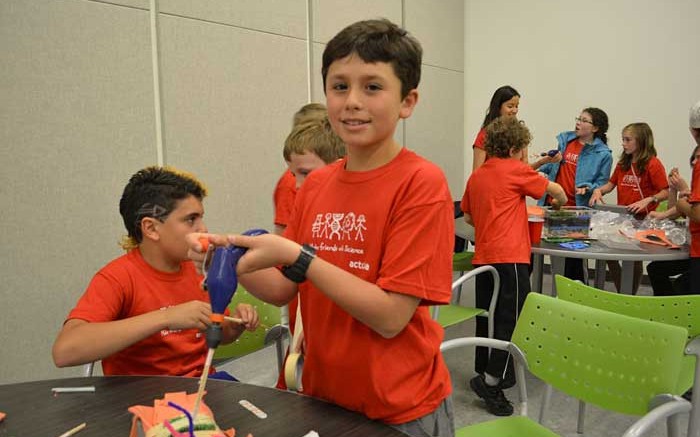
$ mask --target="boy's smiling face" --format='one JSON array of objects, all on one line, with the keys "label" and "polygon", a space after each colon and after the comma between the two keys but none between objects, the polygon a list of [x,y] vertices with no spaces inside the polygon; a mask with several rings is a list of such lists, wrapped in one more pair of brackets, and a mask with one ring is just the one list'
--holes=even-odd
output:
[{"label": "boy's smiling face", "polygon": [[355,53],[335,61],[329,66],[326,82],[326,91],[328,114],[332,127],[345,143],[350,153],[356,148],[371,148],[380,149],[387,145],[394,145],[393,136],[398,120],[410,116],[417,101],[418,95],[417,90],[411,90],[405,98],[401,99],[401,82],[395,73],[391,64],[383,62],[368,63],[363,60]]}]

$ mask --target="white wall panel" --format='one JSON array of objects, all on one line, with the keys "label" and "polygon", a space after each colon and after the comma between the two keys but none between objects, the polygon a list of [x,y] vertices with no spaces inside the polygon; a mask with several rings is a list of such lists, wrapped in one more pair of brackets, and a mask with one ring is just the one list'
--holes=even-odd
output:
[{"label": "white wall panel", "polygon": [[313,24],[313,41],[325,43],[346,26],[360,20],[380,18],[386,18],[395,23],[402,24],[401,0],[354,0],[349,2],[342,0],[313,0],[312,4]]},{"label": "white wall panel", "polygon": [[3,231],[0,235],[0,288],[3,302],[0,306],[0,348],[2,356],[0,383],[77,374],[77,369],[61,371],[54,367],[51,357],[51,345],[65,318],[98,268],[121,252],[116,243],[124,233],[117,206],[123,185],[135,170],[155,161],[151,76],[148,36],[148,15],[144,11],[91,2],[71,1],[8,0],[0,3],[0,50],[3,54],[3,67],[0,71],[0,163],[0,202],[3,206]]},{"label": "white wall panel", "polygon": [[458,72],[424,65],[422,71],[423,78],[419,87],[419,101],[412,116],[406,120],[406,146],[440,166],[445,173],[454,199],[461,199],[465,184],[463,176],[464,161],[462,152],[463,148],[463,74]]},{"label": "white wall panel", "polygon": [[195,172],[210,188],[210,196],[205,204],[209,228],[216,231],[241,231],[251,227],[271,227],[273,221],[272,194],[276,183],[284,168],[282,153],[283,143],[290,130],[293,113],[306,103],[306,86],[305,41],[210,23],[165,16],[161,20],[163,95],[166,159],[167,163]]},{"label": "white wall panel", "polygon": [[171,14],[201,20],[211,21],[235,26],[299,38],[306,38],[306,0],[233,0],[159,0],[159,11],[164,14]]},{"label": "white wall panel", "polygon": [[405,0],[405,27],[420,41],[423,48],[423,63],[429,65],[452,69],[458,71],[463,71],[464,67],[464,0],[442,0],[438,2],[431,0]]}]

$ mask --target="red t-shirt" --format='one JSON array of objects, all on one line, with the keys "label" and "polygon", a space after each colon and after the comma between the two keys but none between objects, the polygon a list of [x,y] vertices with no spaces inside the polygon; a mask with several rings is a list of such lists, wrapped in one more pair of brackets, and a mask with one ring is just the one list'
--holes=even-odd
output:
[{"label": "red t-shirt", "polygon": [[284,234],[295,242],[312,244],[317,250],[317,256],[385,290],[417,297],[422,302],[404,329],[394,338],[384,338],[331,301],[308,280],[299,285],[305,339],[305,357],[303,377],[304,394],[323,399],[389,424],[398,424],[414,420],[434,411],[451,392],[450,376],[439,349],[444,333],[440,325],[431,318],[428,305],[450,301],[454,231],[453,204],[444,174],[438,167],[405,148],[389,163],[372,171],[354,172],[345,170],[345,159],[312,172],[298,192],[295,213]]},{"label": "red t-shirt", "polygon": [[[668,182],[665,169],[660,160],[656,157],[652,157],[648,163],[644,172],[640,174],[637,166],[634,162],[631,168],[625,172],[619,163],[615,168],[609,182],[617,187],[617,203],[620,205],[629,205],[645,198],[653,195],[664,189],[668,188]],[[650,204],[647,208],[647,213],[656,209],[657,204]],[[639,192],[640,187],[642,192]]]},{"label": "red t-shirt", "polygon": [[[691,236],[690,257],[700,257],[700,222],[689,221],[689,227]],[[700,165],[696,161],[693,171],[691,182],[691,195],[688,200],[691,204],[700,202]]]},{"label": "red t-shirt", "polygon": [[[134,249],[106,265],[95,275],[74,309],[70,312],[67,319],[79,319],[94,323],[120,320],[194,300],[209,302],[208,294],[200,288],[202,278],[196,271],[192,262],[183,262],[178,273],[159,272],[144,261],[139,249]],[[203,333],[196,329],[182,330],[162,330],[102,360],[103,374],[108,375],[151,375],[200,376],[203,369],[207,347]]]},{"label": "red t-shirt", "polygon": [[474,264],[523,263],[530,263],[530,248],[525,195],[536,199],[543,196],[549,182],[529,166],[518,160],[492,157],[480,167],[474,171],[468,181],[461,204],[461,209],[472,217],[475,230],[475,247]]},{"label": "red t-shirt", "polygon": [[279,180],[276,186],[273,197],[275,213],[274,222],[275,225],[283,226],[287,226],[292,213],[296,194],[296,180],[293,174],[288,170],[286,170]]},{"label": "red t-shirt", "polygon": [[573,139],[566,146],[555,182],[562,186],[567,196],[567,206],[576,206],[575,191],[575,178],[578,158],[584,146],[578,139]]},{"label": "red t-shirt", "polygon": [[481,128],[477,135],[477,136],[474,141],[473,147],[478,148],[484,150],[485,148],[486,130],[485,128]]}]

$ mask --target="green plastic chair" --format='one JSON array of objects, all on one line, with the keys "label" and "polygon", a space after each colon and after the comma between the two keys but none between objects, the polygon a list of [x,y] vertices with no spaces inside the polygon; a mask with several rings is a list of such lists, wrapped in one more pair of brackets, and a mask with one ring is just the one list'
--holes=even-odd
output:
[{"label": "green plastic chair", "polygon": [[[682,394],[692,386],[694,396],[692,404],[696,407],[700,402],[700,386],[695,387],[694,381],[700,381],[700,377],[696,377],[700,370],[697,365],[697,345],[700,340],[700,295],[666,296],[641,296],[612,293],[589,286],[556,274],[555,281],[558,297],[564,300],[629,316],[658,322],[681,327],[687,330],[687,340],[689,347],[683,360],[678,382],[673,394]],[[694,408],[689,423],[689,436],[698,436],[700,432],[700,408]],[[583,421],[584,407],[580,404],[579,417],[579,432],[583,432]],[[697,391],[698,400],[694,399]]]},{"label": "green plastic chair", "polygon": [[254,332],[246,331],[236,340],[230,344],[218,346],[214,355],[214,363],[219,364],[235,359],[262,349],[274,342],[277,348],[278,370],[283,371],[284,350],[282,342],[288,332],[287,328],[280,324],[281,316],[280,308],[262,301],[258,299],[239,285],[229,306],[232,313],[238,303],[246,303],[255,307],[259,315],[261,326]]},{"label": "green plastic chair", "polygon": [[493,277],[494,288],[488,311],[478,308],[459,305],[459,301],[462,294],[458,292],[457,297],[452,304],[432,307],[432,317],[444,328],[446,328],[479,316],[488,318],[488,337],[493,339],[493,317],[490,315],[494,314],[499,292],[500,280],[497,270],[493,267],[489,265],[485,265],[472,270],[461,276],[452,283],[453,294],[457,290],[461,290],[461,286],[467,281],[483,273],[490,273]]},{"label": "green plastic chair", "polygon": [[552,431],[527,418],[527,394],[525,388],[525,365],[534,376],[567,394],[606,410],[626,414],[643,416],[623,433],[624,437],[638,436],[660,421],[667,420],[670,435],[679,435],[679,413],[690,412],[691,404],[680,397],[670,395],[676,388],[688,332],[681,327],[645,320],[598,309],[535,293],[529,293],[510,342],[476,337],[455,339],[444,342],[440,347],[443,352],[462,346],[483,346],[499,348],[513,354],[520,397],[520,415],[481,423],[459,429],[455,434],[459,437],[494,436],[557,436]]}]

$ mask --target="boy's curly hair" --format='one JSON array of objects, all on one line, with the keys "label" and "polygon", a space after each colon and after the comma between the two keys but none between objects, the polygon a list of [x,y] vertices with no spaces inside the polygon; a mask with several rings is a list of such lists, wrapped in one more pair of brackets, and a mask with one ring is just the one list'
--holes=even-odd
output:
[{"label": "boy's curly hair", "polygon": [[518,151],[528,146],[532,138],[531,133],[524,123],[511,116],[502,116],[497,118],[486,127],[485,151],[489,157],[509,158],[511,150]]},{"label": "boy's curly hair", "polygon": [[192,195],[201,201],[207,194],[207,189],[202,183],[189,173],[170,167],[151,166],[143,169],[133,175],[125,187],[119,205],[119,209],[128,235],[123,238],[120,244],[125,250],[130,250],[138,246],[142,241],[141,222],[143,218],[150,217],[164,221],[177,206],[177,202]]}]

